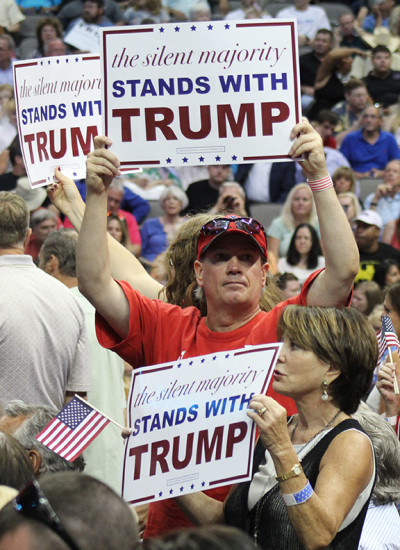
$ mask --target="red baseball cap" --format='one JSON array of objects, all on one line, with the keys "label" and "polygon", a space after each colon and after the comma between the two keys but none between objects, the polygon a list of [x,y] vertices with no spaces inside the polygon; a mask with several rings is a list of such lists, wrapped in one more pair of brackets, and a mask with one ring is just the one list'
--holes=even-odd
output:
[{"label": "red baseball cap", "polygon": [[198,241],[198,254],[197,259],[199,260],[213,242],[221,236],[227,233],[239,233],[251,239],[253,243],[257,246],[263,259],[267,260],[267,240],[264,227],[258,221],[251,218],[242,217],[233,215],[214,219],[203,226],[199,234]]}]

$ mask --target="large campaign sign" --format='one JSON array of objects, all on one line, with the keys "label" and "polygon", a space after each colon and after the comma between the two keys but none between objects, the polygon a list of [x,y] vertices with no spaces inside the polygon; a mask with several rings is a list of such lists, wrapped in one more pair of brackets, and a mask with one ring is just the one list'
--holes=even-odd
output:
[{"label": "large campaign sign", "polygon": [[134,370],[128,402],[129,424],[133,431],[126,444],[125,450],[123,484],[123,498],[133,504],[146,503],[226,485],[250,479],[255,435],[255,424],[246,414],[252,396],[267,390],[282,344],[274,343],[217,353]]},{"label": "large campaign sign", "polygon": [[32,187],[42,186],[54,182],[54,169],[59,166],[64,174],[73,179],[84,178],[86,173],[85,159],[88,153],[93,147],[93,138],[102,132],[101,78],[99,56],[75,55],[20,61],[14,62],[14,82],[16,98],[19,135],[25,165]]},{"label": "large campaign sign", "polygon": [[220,21],[110,28],[101,29],[102,74],[104,81],[104,110],[103,117],[105,133],[113,140],[112,149],[120,159],[122,170],[137,166],[176,166],[210,164],[252,163],[265,160],[287,160],[291,143],[289,138],[292,127],[300,121],[301,114],[296,24],[294,20],[258,20]]}]

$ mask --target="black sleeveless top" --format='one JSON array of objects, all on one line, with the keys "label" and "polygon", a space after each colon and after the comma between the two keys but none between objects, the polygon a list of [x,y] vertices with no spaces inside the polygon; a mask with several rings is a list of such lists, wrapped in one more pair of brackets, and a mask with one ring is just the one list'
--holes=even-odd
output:
[{"label": "black sleeveless top", "polygon": [[[249,513],[247,505],[249,488],[251,481],[240,484],[227,500],[224,511],[226,524],[238,527],[254,536],[256,525],[256,515],[259,515],[257,529],[257,544],[264,550],[299,550],[304,548],[300,543],[296,533],[289,519],[285,505],[280,495],[279,482],[259,500]],[[352,419],[347,419],[328,432],[301,461],[304,472],[310,483],[314,488],[318,476],[320,462],[330,443],[337,435],[346,430],[353,428],[363,432],[359,423]],[[351,524],[339,532],[327,548],[337,550],[357,550],[363,524],[367,512],[370,496],[359,514]],[[254,453],[253,476],[257,471],[264,457],[265,449],[259,439]]]}]

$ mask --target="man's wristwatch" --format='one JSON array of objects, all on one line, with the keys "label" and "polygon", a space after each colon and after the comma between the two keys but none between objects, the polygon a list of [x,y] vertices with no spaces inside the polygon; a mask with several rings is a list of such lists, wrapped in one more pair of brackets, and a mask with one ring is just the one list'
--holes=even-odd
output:
[{"label": "man's wristwatch", "polygon": [[278,482],[286,481],[287,480],[298,476],[303,472],[302,467],[300,463],[297,463],[292,467],[290,471],[282,475],[276,476],[275,477]]}]

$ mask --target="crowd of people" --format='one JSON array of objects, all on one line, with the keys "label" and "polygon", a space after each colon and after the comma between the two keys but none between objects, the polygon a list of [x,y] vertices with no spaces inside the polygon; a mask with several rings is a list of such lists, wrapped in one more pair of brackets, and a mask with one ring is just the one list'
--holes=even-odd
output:
[{"label": "crowd of people", "polygon": [[[274,13],[253,0],[208,2],[196,0],[68,0],[2,0],[0,8],[0,311],[0,355],[0,550],[66,549],[245,549],[255,546],[263,550],[307,548],[362,549],[400,548],[400,394],[400,352],[378,356],[377,334],[382,326],[381,316],[388,316],[400,340],[400,65],[400,8],[391,0],[346,2],[335,26],[321,6],[298,0]],[[72,54],[83,50],[69,39],[76,24],[96,27],[220,19],[266,18],[297,18],[302,108],[307,116],[292,129],[289,156],[303,161],[192,167],[143,168],[143,172],[127,175],[120,172],[118,158],[108,149],[109,137],[97,135],[87,159],[86,179],[73,182],[56,168],[56,182],[47,189],[30,187],[18,137],[12,68],[13,60]],[[121,425],[126,425],[127,390],[133,368],[222,351],[279,341],[283,344],[267,395],[253,395],[246,414],[259,428],[250,482],[208,490],[132,508],[121,499],[124,440],[115,426],[109,425],[73,463],[66,460],[37,441],[35,437],[76,393]],[[266,214],[260,222],[252,213],[272,204],[276,206],[274,218]]]}]

